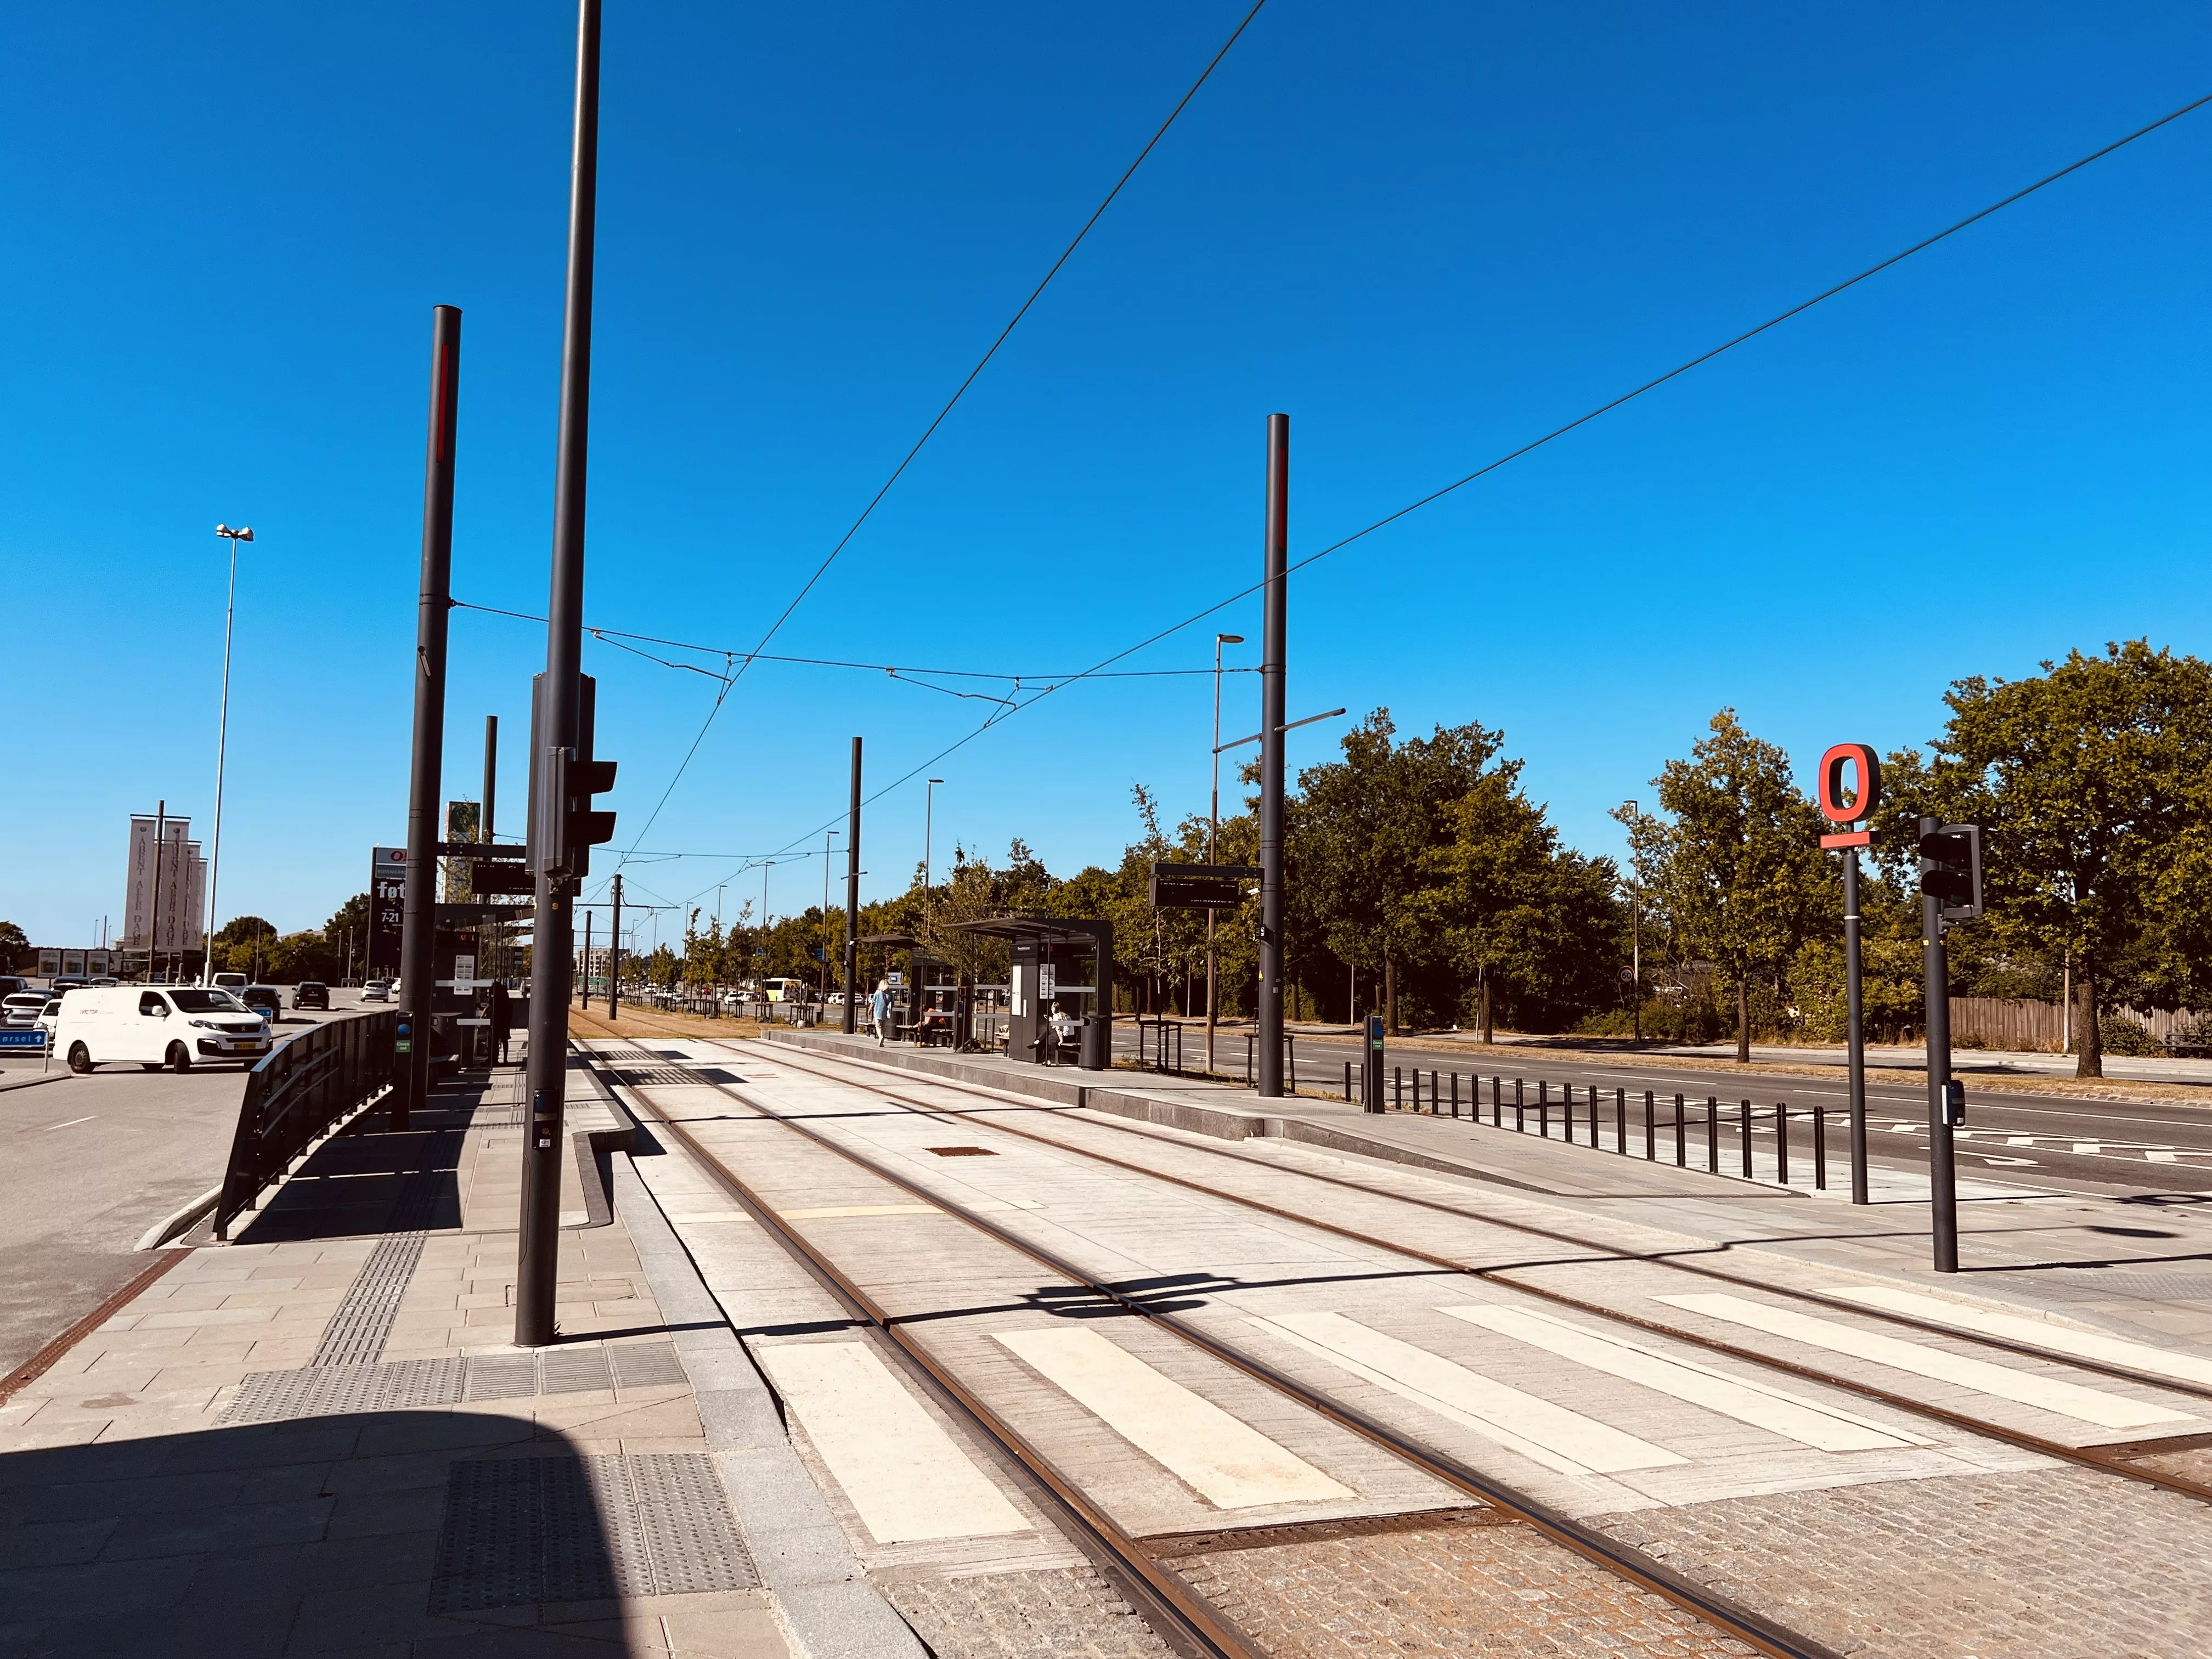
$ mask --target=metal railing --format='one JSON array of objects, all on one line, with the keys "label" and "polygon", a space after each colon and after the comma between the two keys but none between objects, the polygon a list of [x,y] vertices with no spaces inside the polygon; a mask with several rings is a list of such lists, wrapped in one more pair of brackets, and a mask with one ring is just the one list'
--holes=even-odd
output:
[{"label": "metal railing", "polygon": [[[1646,1161],[1659,1161],[1662,1137],[1671,1140],[1673,1164],[1688,1168],[1695,1101],[1680,1093],[1673,1094],[1671,1116],[1662,1116],[1664,1103],[1655,1091],[1642,1091],[1640,1125],[1632,1125],[1627,1091],[1615,1086],[1608,1101],[1598,1085],[1583,1085],[1583,1113],[1578,1119],[1576,1084],[1534,1079],[1535,1098],[1528,1097],[1528,1079],[1512,1078],[1511,1101],[1506,1099],[1505,1078],[1490,1077],[1489,1125],[1552,1138],[1554,1115],[1565,1141],[1577,1144],[1579,1129],[1584,1145],[1628,1157],[1634,1139]],[[1794,1108],[1781,1101],[1765,1109],[1746,1098],[1729,1109],[1715,1096],[1708,1096],[1695,1125],[1707,1172],[1722,1174],[1723,1135],[1734,1132],[1736,1171],[1743,1180],[1790,1186],[1792,1122],[1808,1129],[1814,1188],[1826,1190],[1827,1121],[1825,1107]],[[1388,1103],[1363,1103],[1371,1109],[1393,1109],[1461,1118],[1483,1122],[1483,1078],[1428,1068],[1425,1105],[1423,1095],[1424,1068],[1393,1066]],[[1771,1135],[1771,1176],[1759,1171],[1767,1155],[1753,1144]],[[1355,1097],[1355,1069],[1346,1062],[1343,1091],[1347,1103]]]},{"label": "metal railing", "polygon": [[249,1073],[220,1197],[213,1215],[214,1237],[228,1238],[229,1224],[317,1139],[345,1115],[380,1097],[393,1080],[400,1010],[392,1009],[319,1024],[276,1046]]}]

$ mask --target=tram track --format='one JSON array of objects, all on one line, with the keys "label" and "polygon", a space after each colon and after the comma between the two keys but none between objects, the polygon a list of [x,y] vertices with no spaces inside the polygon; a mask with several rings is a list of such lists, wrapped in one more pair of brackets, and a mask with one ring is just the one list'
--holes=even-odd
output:
[{"label": "tram track", "polygon": [[[1774,1659],[1841,1659],[1838,1650],[1705,1586],[1652,1556],[1443,1451],[1414,1438],[1074,1263],[726,1082],[702,1079],[696,1086],[708,1087],[886,1183],[928,1204],[1071,1284],[1164,1330],[1440,1481]],[[1265,1659],[1263,1655],[1164,1568],[1013,1425],[961,1382],[866,1291],[653,1098],[653,1085],[620,1084],[647,1109],[656,1133],[665,1133],[850,1308],[868,1322],[1042,1487],[1085,1540],[1112,1558],[1115,1579],[1140,1588],[1133,1603],[1174,1646],[1231,1659]],[[800,1066],[797,1070],[893,1098],[901,1107],[937,1118],[966,1115],[903,1100],[868,1085]],[[619,1073],[605,1056],[586,1050],[587,1064]],[[1045,1137],[1024,1135],[1065,1151],[1082,1151]],[[1413,1253],[1382,1241],[1368,1241],[1400,1255]],[[1282,1218],[1310,1224],[1307,1218],[1280,1211]]]},{"label": "tram track", "polygon": [[[878,1083],[860,1081],[815,1066],[796,1065],[795,1071],[872,1092],[909,1109],[967,1121],[979,1121],[996,1131],[1437,1267],[1650,1334],[1688,1343],[1733,1359],[1860,1395],[1887,1406],[2048,1456],[2212,1504],[2212,1485],[2131,1461],[2162,1449],[2155,1441],[2115,1449],[2070,1445],[1815,1366],[1806,1365],[1515,1277],[1508,1272],[1440,1255],[1407,1242],[1366,1232],[1005,1122],[983,1114],[922,1102]],[[1580,1236],[1492,1217],[1345,1177],[1294,1169],[1223,1146],[1171,1139],[1131,1122],[1085,1119],[1085,1125],[1306,1181],[1595,1252],[1621,1262],[1638,1262],[1825,1307],[1869,1322],[1895,1325],[2194,1398],[2212,1400],[2212,1389],[1954,1328],[1901,1314],[1691,1262],[1640,1255]],[[1013,1103],[975,1085],[931,1078],[930,1086],[986,1099],[1000,1109]],[[778,1060],[787,1061],[793,1049],[778,1046]]]}]

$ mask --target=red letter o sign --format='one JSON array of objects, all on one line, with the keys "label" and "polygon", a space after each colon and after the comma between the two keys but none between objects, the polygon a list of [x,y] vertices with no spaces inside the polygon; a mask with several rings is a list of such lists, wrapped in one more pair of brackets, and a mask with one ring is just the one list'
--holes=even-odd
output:
[{"label": "red letter o sign", "polygon": [[[1823,815],[1832,823],[1845,824],[1862,821],[1870,817],[1880,796],[1880,773],[1878,762],[1870,746],[1861,744],[1840,744],[1831,748],[1820,760],[1819,774],[1819,807]],[[1844,773],[1847,764],[1856,768],[1856,793],[1848,801],[1844,797]]]}]

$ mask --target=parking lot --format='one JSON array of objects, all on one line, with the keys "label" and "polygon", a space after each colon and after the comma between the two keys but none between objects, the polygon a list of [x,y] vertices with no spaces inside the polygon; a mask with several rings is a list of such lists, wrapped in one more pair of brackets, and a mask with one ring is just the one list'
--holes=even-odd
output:
[{"label": "parking lot", "polygon": [[[149,1259],[134,1248],[146,1231],[219,1181],[244,1086],[244,1066],[228,1064],[179,1076],[117,1063],[82,1077],[37,1059],[10,1058],[0,1068],[0,1244],[11,1269],[0,1282],[0,1376],[10,1370],[132,1279]],[[333,990],[331,1013],[283,1012],[274,1032],[279,1041],[311,1025],[360,1012],[359,992]]]}]

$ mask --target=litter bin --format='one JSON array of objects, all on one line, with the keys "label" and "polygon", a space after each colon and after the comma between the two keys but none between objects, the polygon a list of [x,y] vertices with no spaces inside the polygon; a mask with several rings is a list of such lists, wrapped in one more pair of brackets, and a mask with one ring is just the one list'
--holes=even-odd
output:
[{"label": "litter bin", "polygon": [[1079,1066],[1083,1070],[1102,1071],[1110,1069],[1111,1054],[1110,1045],[1111,1016],[1102,1012],[1083,1015],[1079,1035]]}]

